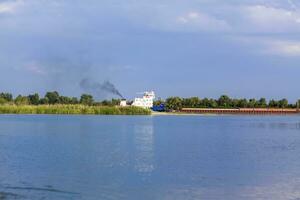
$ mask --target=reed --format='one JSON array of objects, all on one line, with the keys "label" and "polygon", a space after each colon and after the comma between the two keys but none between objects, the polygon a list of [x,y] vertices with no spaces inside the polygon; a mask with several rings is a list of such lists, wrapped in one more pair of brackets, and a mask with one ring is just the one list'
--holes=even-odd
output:
[{"label": "reed", "polygon": [[0,105],[0,114],[55,114],[74,115],[78,114],[79,115],[150,115],[151,111],[148,109],[130,106],[126,107],[112,106],[90,106],[78,104],[76,105],[62,105],[59,104],[55,105],[36,105],[38,106],[32,105]]}]

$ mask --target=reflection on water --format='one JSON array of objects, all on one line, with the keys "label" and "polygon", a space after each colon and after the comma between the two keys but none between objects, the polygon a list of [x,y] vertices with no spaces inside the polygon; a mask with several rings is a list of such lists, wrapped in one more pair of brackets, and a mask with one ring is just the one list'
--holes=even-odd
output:
[{"label": "reflection on water", "polygon": [[300,200],[300,192],[299,188],[300,184],[300,179],[295,179],[284,182],[267,185],[246,186],[224,187],[207,188],[190,186],[188,187],[180,187],[174,186],[167,191],[164,195],[163,200],[181,200],[208,199],[213,199],[211,200],[220,199],[225,199],[232,200],[230,199],[249,200],[257,199],[262,200]]},{"label": "reflection on water", "polygon": [[139,172],[148,173],[152,172],[155,168],[154,163],[154,137],[153,122],[154,121],[150,120],[146,123],[140,124],[136,124],[134,128],[134,134],[135,154],[135,169]]},{"label": "reflection on water", "polygon": [[81,199],[88,200],[109,199],[142,200],[196,200],[200,199],[227,200],[258,200],[263,199],[300,200],[300,116],[198,116],[166,116],[144,117],[114,116],[10,116],[0,116],[0,199],[51,200]]},{"label": "reflection on water", "polygon": [[247,126],[249,128],[254,128],[271,129],[289,129],[300,130],[300,122],[282,122],[257,122],[253,123],[254,122],[247,124],[240,125],[243,126]]}]

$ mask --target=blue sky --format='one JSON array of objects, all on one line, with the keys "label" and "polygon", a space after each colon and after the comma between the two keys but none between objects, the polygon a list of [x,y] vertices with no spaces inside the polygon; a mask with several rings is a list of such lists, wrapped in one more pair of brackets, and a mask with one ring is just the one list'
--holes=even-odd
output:
[{"label": "blue sky", "polygon": [[0,0],[0,91],[10,91],[16,94],[28,94],[36,91],[42,94],[49,90],[56,90],[66,95],[78,95],[84,92],[78,85],[81,80],[87,78],[100,82],[108,80],[114,83],[125,97],[132,98],[139,92],[154,89],[159,97],[180,96],[217,97],[224,93],[234,97],[258,98],[262,96],[277,99],[286,97],[293,101],[300,98],[299,88],[300,82],[300,2],[295,0],[137,0],[8,0]]}]

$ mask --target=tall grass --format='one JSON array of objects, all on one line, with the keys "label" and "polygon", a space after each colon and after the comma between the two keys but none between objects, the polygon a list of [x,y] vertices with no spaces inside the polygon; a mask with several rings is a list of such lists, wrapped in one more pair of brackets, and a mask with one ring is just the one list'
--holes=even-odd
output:
[{"label": "tall grass", "polygon": [[86,115],[150,115],[151,111],[147,109],[136,107],[130,106],[126,107],[110,106],[97,106],[75,105],[36,105],[38,106],[30,105],[0,105],[0,114],[68,114],[73,115],[77,114]]}]

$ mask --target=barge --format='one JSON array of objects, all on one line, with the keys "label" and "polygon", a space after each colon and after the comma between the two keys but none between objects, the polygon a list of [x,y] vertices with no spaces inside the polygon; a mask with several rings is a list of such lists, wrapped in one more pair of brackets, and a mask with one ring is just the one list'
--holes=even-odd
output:
[{"label": "barge", "polygon": [[239,108],[227,109],[223,109],[215,108],[217,109],[211,108],[182,108],[180,111],[180,112],[185,113],[190,113],[213,114],[256,114],[260,115],[267,114],[279,114],[283,115],[290,114],[300,114],[300,113],[299,109],[272,108]]}]

